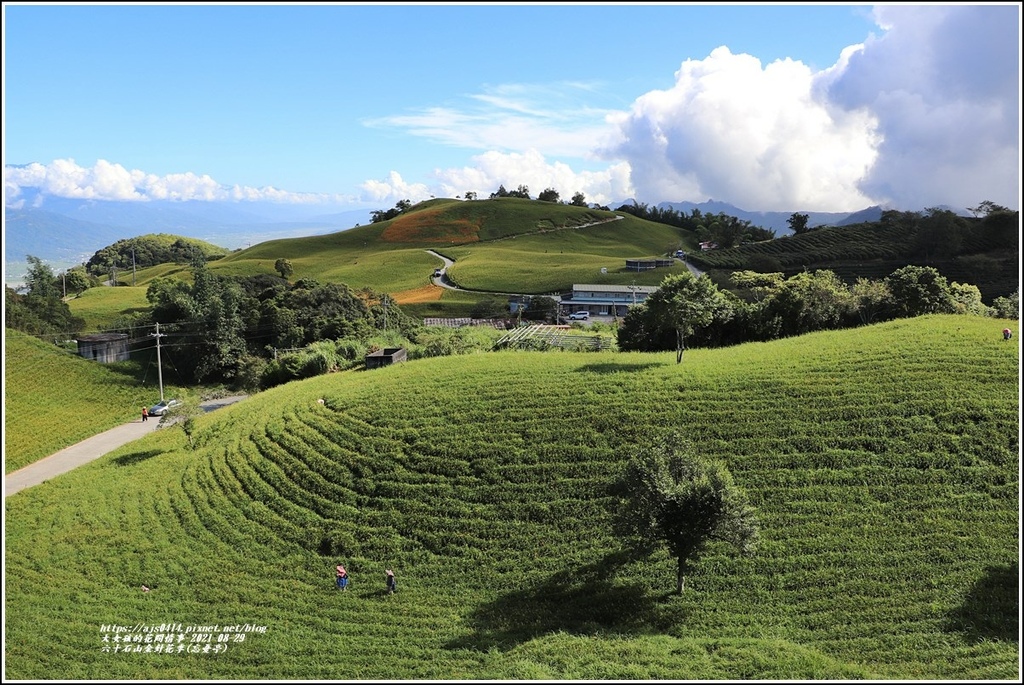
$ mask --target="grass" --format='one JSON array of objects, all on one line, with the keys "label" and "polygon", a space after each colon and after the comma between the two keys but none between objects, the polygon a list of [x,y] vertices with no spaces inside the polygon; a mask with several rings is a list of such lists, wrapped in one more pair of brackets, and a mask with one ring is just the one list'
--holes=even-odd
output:
[{"label": "grass", "polygon": [[70,298],[66,301],[73,315],[81,317],[85,320],[84,331],[97,331],[108,327],[121,317],[151,310],[151,306],[146,297],[146,287],[140,285],[133,287],[96,287],[85,290],[80,296]]},{"label": "grass", "polygon": [[[342,282],[354,288],[368,287],[392,294],[418,290],[429,285],[432,271],[443,263],[426,250],[435,250],[459,261],[448,273],[461,287],[473,291],[535,294],[570,290],[573,283],[632,283],[657,285],[667,274],[684,270],[683,266],[640,273],[625,271],[625,259],[654,257],[681,248],[693,249],[693,237],[687,232],[669,226],[611,212],[511,198],[465,202],[441,199],[422,203],[395,219],[325,235],[267,241],[209,263],[210,271],[224,275],[274,274],[274,263],[281,257],[293,263],[292,281],[307,277],[323,282]],[[137,272],[136,283],[145,286],[156,276],[186,276],[188,267],[162,265]],[[459,316],[453,308],[443,315]],[[439,308],[445,308],[447,298],[442,298]]]},{"label": "grass", "polygon": [[[195,452],[179,430],[158,431],[91,464],[8,498],[6,516],[6,677],[14,679],[416,679],[469,680],[1019,679],[1019,346],[1001,341],[1002,321],[962,316],[933,316],[717,350],[690,350],[680,366],[671,354],[503,352],[418,360],[370,372],[348,372],[287,384],[199,419]],[[663,551],[646,560],[629,558],[610,532],[611,484],[629,445],[650,440],[681,426],[705,454],[724,459],[758,509],[764,539],[756,556],[736,559],[715,548],[695,567],[683,596],[673,595],[674,564]],[[156,625],[265,625],[218,655],[102,652],[102,624]],[[348,593],[333,591],[333,566],[342,560],[353,576]],[[396,569],[399,594],[384,594],[384,568]]]},{"label": "grass", "polygon": [[[5,397],[4,427],[5,473],[9,473],[93,435],[137,418],[142,405],[150,406],[159,399],[156,369],[135,361],[100,364],[22,333],[5,328],[5,351],[4,387]],[[181,394],[181,389],[165,383],[165,395]]]}]

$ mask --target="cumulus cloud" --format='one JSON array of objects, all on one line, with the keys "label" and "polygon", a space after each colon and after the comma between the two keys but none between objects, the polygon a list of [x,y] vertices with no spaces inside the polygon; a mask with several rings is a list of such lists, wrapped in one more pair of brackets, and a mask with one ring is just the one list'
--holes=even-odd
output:
[{"label": "cumulus cloud", "polygon": [[857,184],[873,163],[876,122],[868,111],[831,109],[815,92],[813,71],[798,61],[780,60],[763,67],[754,56],[733,54],[724,46],[716,49],[704,60],[686,60],[676,73],[676,83],[670,90],[649,92],[637,99],[630,111],[617,119],[621,140],[605,150],[605,155],[628,160],[638,195],[644,201],[717,199],[760,210],[855,210],[870,204],[869,198],[858,190]]},{"label": "cumulus cloud", "polygon": [[780,60],[764,66],[753,56],[732,54],[724,45],[705,59],[683,61],[672,89],[645,93],[617,121],[620,139],[602,151],[608,158],[628,161],[638,196],[649,201],[717,199],[760,210],[852,210],[876,203],[915,211],[936,205],[973,206],[985,198],[1010,207],[1018,207],[1020,182],[1019,7],[1009,6],[905,6],[877,7],[874,18],[885,33],[843,51],[834,67],[815,73],[798,61]]},{"label": "cumulus cloud", "polygon": [[886,6],[875,8],[876,22],[887,31],[881,37],[868,39],[861,50],[851,55],[844,69],[828,78],[827,93],[832,102],[848,111],[867,110],[876,118],[879,139],[876,162],[858,184],[865,194],[910,210],[943,204],[959,207],[973,206],[985,199],[1018,209],[1020,186],[1020,6],[941,5],[937,6]]},{"label": "cumulus cloud", "polygon": [[36,188],[42,193],[33,200],[38,204],[44,195],[89,200],[147,201],[155,200],[262,201],[303,204],[350,201],[350,199],[334,195],[289,192],[270,187],[229,186],[220,184],[209,176],[189,172],[160,176],[137,170],[128,170],[118,164],[99,159],[92,167],[79,166],[73,159],[58,159],[49,164],[34,163],[21,166],[4,166],[5,207],[18,208],[25,203],[23,188]]}]

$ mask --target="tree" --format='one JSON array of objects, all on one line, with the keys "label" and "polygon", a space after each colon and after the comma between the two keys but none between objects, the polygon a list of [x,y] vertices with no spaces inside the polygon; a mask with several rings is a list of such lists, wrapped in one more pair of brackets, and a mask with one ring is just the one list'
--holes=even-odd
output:
[{"label": "tree", "polygon": [[695,329],[708,326],[717,319],[728,320],[732,315],[732,306],[729,300],[706,274],[696,277],[688,272],[667,276],[659,288],[643,304],[656,320],[661,321],[664,327],[675,330],[676,336],[677,363],[681,363],[685,347],[685,340],[688,335],[692,335]]},{"label": "tree", "polygon": [[80,266],[67,270],[62,278],[62,288],[68,293],[79,295],[90,287],[90,283],[84,268]]},{"label": "tree", "polygon": [[947,280],[935,268],[910,265],[896,270],[885,279],[886,284],[892,294],[893,304],[896,317],[911,317],[933,313],[952,313],[956,311],[955,303],[950,293]]},{"label": "tree", "polygon": [[412,206],[411,200],[406,199],[397,202],[394,208],[387,210],[376,210],[371,212],[371,223],[377,223],[392,219],[409,210]]},{"label": "tree", "polygon": [[920,255],[927,259],[934,257],[949,257],[959,252],[966,236],[968,229],[963,218],[948,210],[933,208],[928,208],[924,217],[919,219],[915,238],[915,245]]},{"label": "tree", "polygon": [[464,194],[465,200],[470,200],[470,201],[478,199],[477,198],[477,193],[474,191],[468,191]]},{"label": "tree", "polygon": [[585,195],[581,192],[577,192],[571,197],[570,205],[582,207],[588,207],[586,200]]},{"label": "tree", "polygon": [[786,220],[795,235],[806,233],[809,229],[808,225],[809,215],[801,213],[794,213]]},{"label": "tree", "polygon": [[696,454],[691,444],[680,433],[671,433],[664,440],[633,452],[620,480],[622,498],[619,507],[618,529],[641,548],[650,551],[660,542],[666,545],[672,557],[677,560],[676,589],[680,595],[684,592],[686,575],[710,543],[717,541],[728,543],[745,555],[754,552],[759,534],[756,514],[743,491],[737,487],[731,474],[721,461],[704,458]]},{"label": "tree", "polygon": [[1004,296],[996,297],[993,302],[994,316],[1007,319],[1015,319],[1019,320],[1020,316],[1019,288],[1009,296]]},{"label": "tree", "polygon": [[860,321],[864,324],[872,323],[878,317],[882,316],[886,311],[891,310],[892,302],[892,295],[887,285],[884,281],[870,279],[858,276],[854,284],[850,286],[850,291],[853,302],[854,309]]},{"label": "tree", "polygon": [[556,189],[548,187],[538,195],[538,200],[547,202],[558,203],[560,199],[560,195]]},{"label": "tree", "polygon": [[987,216],[995,212],[1007,212],[1012,211],[1005,207],[988,200],[984,200],[976,207],[971,207],[967,208],[975,217],[982,216]]},{"label": "tree", "polygon": [[25,277],[29,296],[43,298],[60,298],[62,294],[59,283],[50,266],[44,263],[37,257],[28,254],[27,259],[29,270]]},{"label": "tree", "polygon": [[289,259],[280,258],[275,261],[274,269],[280,274],[281,278],[286,279],[294,273],[292,264]]},{"label": "tree", "polygon": [[179,425],[185,434],[189,442],[190,449],[195,449],[195,441],[194,441],[197,424],[196,419],[204,413],[202,409],[196,404],[190,401],[186,401],[178,405],[173,407],[160,417],[160,425]]}]

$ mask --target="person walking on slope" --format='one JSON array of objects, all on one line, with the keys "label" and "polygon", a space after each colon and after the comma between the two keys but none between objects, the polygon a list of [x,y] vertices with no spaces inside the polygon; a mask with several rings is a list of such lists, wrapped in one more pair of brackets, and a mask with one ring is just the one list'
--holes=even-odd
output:
[{"label": "person walking on slope", "polygon": [[394,594],[397,588],[397,585],[394,573],[391,569],[386,569],[386,585],[387,593],[390,595]]},{"label": "person walking on slope", "polygon": [[147,407],[143,406],[141,411],[142,421],[142,422],[146,422],[148,419],[148,411]]},{"label": "person walking on slope", "polygon": [[346,569],[343,565],[339,564],[336,568],[336,580],[337,588],[343,591],[347,590],[349,579]]}]

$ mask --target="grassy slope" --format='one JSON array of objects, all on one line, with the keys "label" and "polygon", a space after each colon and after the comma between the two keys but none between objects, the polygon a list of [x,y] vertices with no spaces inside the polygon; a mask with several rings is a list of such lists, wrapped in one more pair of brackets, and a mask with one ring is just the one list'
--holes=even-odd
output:
[{"label": "grassy slope", "polygon": [[149,310],[151,306],[146,297],[146,287],[140,285],[133,287],[96,287],[86,290],[79,296],[68,299],[67,303],[72,313],[85,319],[84,331],[93,332],[109,326],[120,317]]},{"label": "grassy slope", "polygon": [[[691,248],[692,236],[671,227],[630,216],[604,224],[580,227],[592,222],[613,219],[616,213],[512,198],[479,201],[435,200],[419,204],[408,213],[391,220],[325,235],[268,241],[210,263],[211,272],[236,275],[273,274],[276,259],[289,259],[295,269],[291,279],[307,278],[345,283],[357,289],[366,286],[393,294],[426,286],[433,269],[442,263],[425,251],[435,250],[460,261],[449,273],[463,288],[486,291],[542,293],[571,288],[574,282],[658,284],[672,270],[662,269],[637,275],[624,269],[625,259],[654,257],[681,247]],[[170,275],[174,272],[160,267],[137,273],[137,283],[144,285],[155,275]],[[608,268],[609,275],[599,274],[602,267]]]},{"label": "grassy slope", "polygon": [[[95,363],[16,331],[5,329],[4,420],[5,473],[9,473],[72,444],[120,424],[137,418],[139,408],[159,400],[155,368],[148,375],[131,362],[108,365]],[[165,394],[177,391],[165,383]]]},{"label": "grassy slope", "polygon": [[[422,360],[371,372],[349,372],[282,386],[200,419],[199,450],[188,451],[181,431],[160,431],[80,469],[6,500],[6,677],[18,679],[1019,679],[1018,565],[1019,553],[1019,346],[1001,341],[1002,322],[973,317],[935,316],[719,350],[690,350],[680,366],[672,354],[502,353]],[[690,575],[686,596],[672,596],[673,565],[663,552],[646,561],[626,561],[609,531],[608,487],[631,440],[651,440],[670,427],[684,427],[702,452],[723,458],[759,509],[764,540],[756,557],[736,560],[713,550]],[[268,626],[220,656],[101,653],[101,623],[250,624]],[[345,596],[332,591],[332,567],[345,560],[354,580]],[[395,567],[401,590],[392,598],[383,594],[383,570]]]}]

